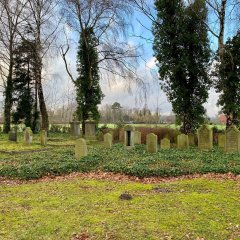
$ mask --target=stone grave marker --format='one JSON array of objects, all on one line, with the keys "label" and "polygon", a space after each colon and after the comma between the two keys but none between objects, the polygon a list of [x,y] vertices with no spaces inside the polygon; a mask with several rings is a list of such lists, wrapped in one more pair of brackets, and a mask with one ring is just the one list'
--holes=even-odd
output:
[{"label": "stone grave marker", "polygon": [[104,135],[104,146],[107,148],[112,148],[113,138],[112,134],[108,133]]},{"label": "stone grave marker", "polygon": [[135,127],[130,125],[126,125],[124,128],[124,144],[127,149],[133,148],[134,146],[135,137],[134,136]]},{"label": "stone grave marker", "polygon": [[195,134],[191,133],[189,135],[188,133],[189,145],[190,146],[195,146]]},{"label": "stone grave marker", "polygon": [[85,127],[85,139],[88,140],[92,141],[96,141],[96,123],[94,119],[93,121],[93,116],[91,112],[89,112],[88,115],[88,119],[86,120]]},{"label": "stone grave marker", "polygon": [[180,149],[187,149],[189,148],[189,144],[188,135],[182,134],[181,134],[177,136],[177,148]]},{"label": "stone grave marker", "polygon": [[85,139],[81,138],[76,140],[75,149],[75,158],[77,159],[81,159],[83,157],[87,156],[88,154],[87,146],[86,141]]},{"label": "stone grave marker", "polygon": [[33,135],[32,131],[30,127],[27,127],[24,133],[24,143],[27,144],[31,144],[33,140]]},{"label": "stone grave marker", "polygon": [[119,128],[119,141],[120,143],[124,143],[124,139],[125,133],[124,128]]},{"label": "stone grave marker", "polygon": [[79,137],[81,136],[80,123],[80,122],[75,120],[72,122],[70,122],[70,131],[72,136]]},{"label": "stone grave marker", "polygon": [[46,146],[47,144],[47,131],[45,130],[41,130],[40,135],[40,143],[41,145]]},{"label": "stone grave marker", "polygon": [[167,138],[165,138],[161,140],[161,149],[162,149],[166,150],[164,149],[170,149],[170,140]]},{"label": "stone grave marker", "polygon": [[218,136],[218,147],[223,150],[225,149],[225,134],[221,133],[219,133]]},{"label": "stone grave marker", "polygon": [[153,134],[155,133],[151,133],[146,136],[147,152],[154,153],[156,153],[158,150],[158,144],[157,139],[158,141],[157,135]]},{"label": "stone grave marker", "polygon": [[213,132],[211,128],[207,125],[205,124],[199,128],[198,131],[198,148],[202,150],[212,150],[213,146]]},{"label": "stone grave marker", "polygon": [[134,134],[134,139],[135,137],[134,143],[137,144],[141,144],[141,132],[139,131],[135,131]]},{"label": "stone grave marker", "polygon": [[8,135],[8,137],[9,141],[16,142],[17,142],[17,131],[11,130]]},{"label": "stone grave marker", "polygon": [[229,153],[234,152],[240,152],[240,133],[236,126],[231,126],[226,130],[225,145],[225,152]]}]

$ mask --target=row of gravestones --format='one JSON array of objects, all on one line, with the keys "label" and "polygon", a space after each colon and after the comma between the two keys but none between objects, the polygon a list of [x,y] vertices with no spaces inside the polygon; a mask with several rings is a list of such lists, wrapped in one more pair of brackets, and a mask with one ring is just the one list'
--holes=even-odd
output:
[{"label": "row of gravestones", "polygon": [[[240,132],[235,126],[231,126],[226,132],[225,134],[219,135],[219,146],[227,152],[240,152]],[[198,131],[198,148],[202,150],[211,150],[213,147],[213,134],[212,129],[207,126],[208,125],[203,125]],[[141,132],[135,131],[134,127],[130,126],[126,126],[124,133],[124,144],[127,149],[133,148],[135,144],[141,144]],[[153,133],[151,133],[146,136],[146,148],[147,152],[154,153],[158,152],[158,137]],[[87,145],[85,139],[78,139],[75,148],[75,155],[77,159],[87,155]],[[194,135],[192,139],[186,134],[180,134],[177,138],[177,149],[189,149],[189,138],[194,144]],[[104,144],[106,148],[111,148],[113,143],[113,139],[112,134],[108,133],[104,135]],[[170,149],[171,145],[169,139],[165,138],[160,141],[160,149]]]},{"label": "row of gravestones", "polygon": [[[24,143],[28,145],[32,143],[33,139],[33,133],[30,127],[27,127],[24,132],[24,134],[23,139]],[[47,144],[47,132],[45,130],[41,130],[40,135],[40,143],[41,145],[46,146]],[[9,132],[9,141],[17,142],[17,133],[16,129]]]}]

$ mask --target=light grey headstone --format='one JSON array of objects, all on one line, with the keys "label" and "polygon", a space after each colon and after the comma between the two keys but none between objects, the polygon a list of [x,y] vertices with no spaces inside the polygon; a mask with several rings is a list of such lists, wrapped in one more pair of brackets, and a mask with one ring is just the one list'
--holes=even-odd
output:
[{"label": "light grey headstone", "polygon": [[112,136],[110,133],[108,133],[104,135],[104,146],[107,148],[112,148],[113,137]]},{"label": "light grey headstone", "polygon": [[75,158],[77,159],[81,159],[83,157],[87,156],[88,154],[87,146],[86,141],[85,139],[81,138],[76,140],[75,149]]},{"label": "light grey headstone", "polygon": [[156,135],[152,133],[151,133],[146,136],[147,152],[154,153],[156,153],[158,150],[158,142],[157,142],[158,140],[157,135]]}]

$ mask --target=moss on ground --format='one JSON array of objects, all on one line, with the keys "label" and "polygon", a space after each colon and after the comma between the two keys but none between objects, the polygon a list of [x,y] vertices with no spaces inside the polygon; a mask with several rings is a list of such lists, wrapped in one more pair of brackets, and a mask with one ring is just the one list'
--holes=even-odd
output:
[{"label": "moss on ground", "polygon": [[[0,192],[0,239],[17,240],[26,239],[70,239],[75,234],[79,236],[83,234],[89,236],[89,239],[160,239],[206,239],[213,240],[240,239],[240,182],[227,180],[222,181],[202,179],[186,180],[176,182],[155,184],[146,184],[127,182],[122,183],[104,180],[100,181],[76,178],[72,179],[17,185],[0,185]],[[129,201],[120,200],[119,195],[126,191],[134,197]]]}]

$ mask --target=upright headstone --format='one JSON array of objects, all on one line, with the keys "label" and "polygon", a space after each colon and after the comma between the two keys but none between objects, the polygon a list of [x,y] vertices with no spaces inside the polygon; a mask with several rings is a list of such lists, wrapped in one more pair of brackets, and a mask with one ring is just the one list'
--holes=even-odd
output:
[{"label": "upright headstone", "polygon": [[188,135],[182,134],[181,134],[177,136],[177,148],[180,149],[187,149],[189,148],[189,144]]},{"label": "upright headstone", "polygon": [[139,131],[135,131],[134,134],[135,141],[133,142],[136,144],[141,144],[141,132]]},{"label": "upright headstone", "polygon": [[225,134],[221,133],[219,133],[218,136],[218,147],[223,150],[225,149]]},{"label": "upright headstone", "polygon": [[108,133],[104,135],[104,146],[107,148],[112,148],[113,137],[112,134]]},{"label": "upright headstone", "polygon": [[162,149],[166,150],[164,149],[170,149],[170,140],[167,138],[165,138],[161,140],[161,149]]},{"label": "upright headstone", "polygon": [[119,128],[119,141],[120,143],[124,143],[124,139],[125,133],[124,128]]},{"label": "upright headstone", "polygon": [[146,136],[147,152],[154,153],[156,153],[158,150],[158,140],[157,135],[153,134],[155,133],[151,133]]},{"label": "upright headstone", "polygon": [[87,156],[88,154],[87,146],[86,141],[85,139],[81,138],[76,140],[75,149],[75,158],[77,159],[81,159],[83,157]]},{"label": "upright headstone", "polygon": [[234,152],[240,152],[240,133],[236,126],[231,126],[226,130],[225,147],[225,152],[229,153]]},{"label": "upright headstone", "polygon": [[32,131],[30,127],[27,127],[24,133],[24,143],[27,144],[31,144],[33,140],[33,135]]},{"label": "upright headstone", "polygon": [[17,131],[11,130],[9,133],[9,141],[16,142],[17,142]]},{"label": "upright headstone", "polygon": [[96,139],[96,123],[93,118],[93,116],[91,112],[89,112],[88,115],[88,119],[86,120],[85,127],[85,138],[86,140],[95,141]]},{"label": "upright headstone", "polygon": [[41,130],[40,135],[40,143],[41,145],[46,146],[47,144],[47,131],[45,130]]},{"label": "upright headstone", "polygon": [[188,133],[189,145],[190,146],[195,146],[195,134],[191,133],[189,135]]},{"label": "upright headstone", "polygon": [[74,121],[70,123],[70,131],[72,136],[79,137],[81,136],[80,126],[80,122],[75,120]]},{"label": "upright headstone", "polygon": [[202,150],[212,150],[213,146],[213,132],[211,128],[207,125],[205,124],[199,128],[198,131],[198,148]]},{"label": "upright headstone", "polygon": [[127,124],[124,128],[124,144],[126,148],[132,148],[134,147],[134,143],[135,139],[134,134],[135,129],[134,126],[128,125]]}]

